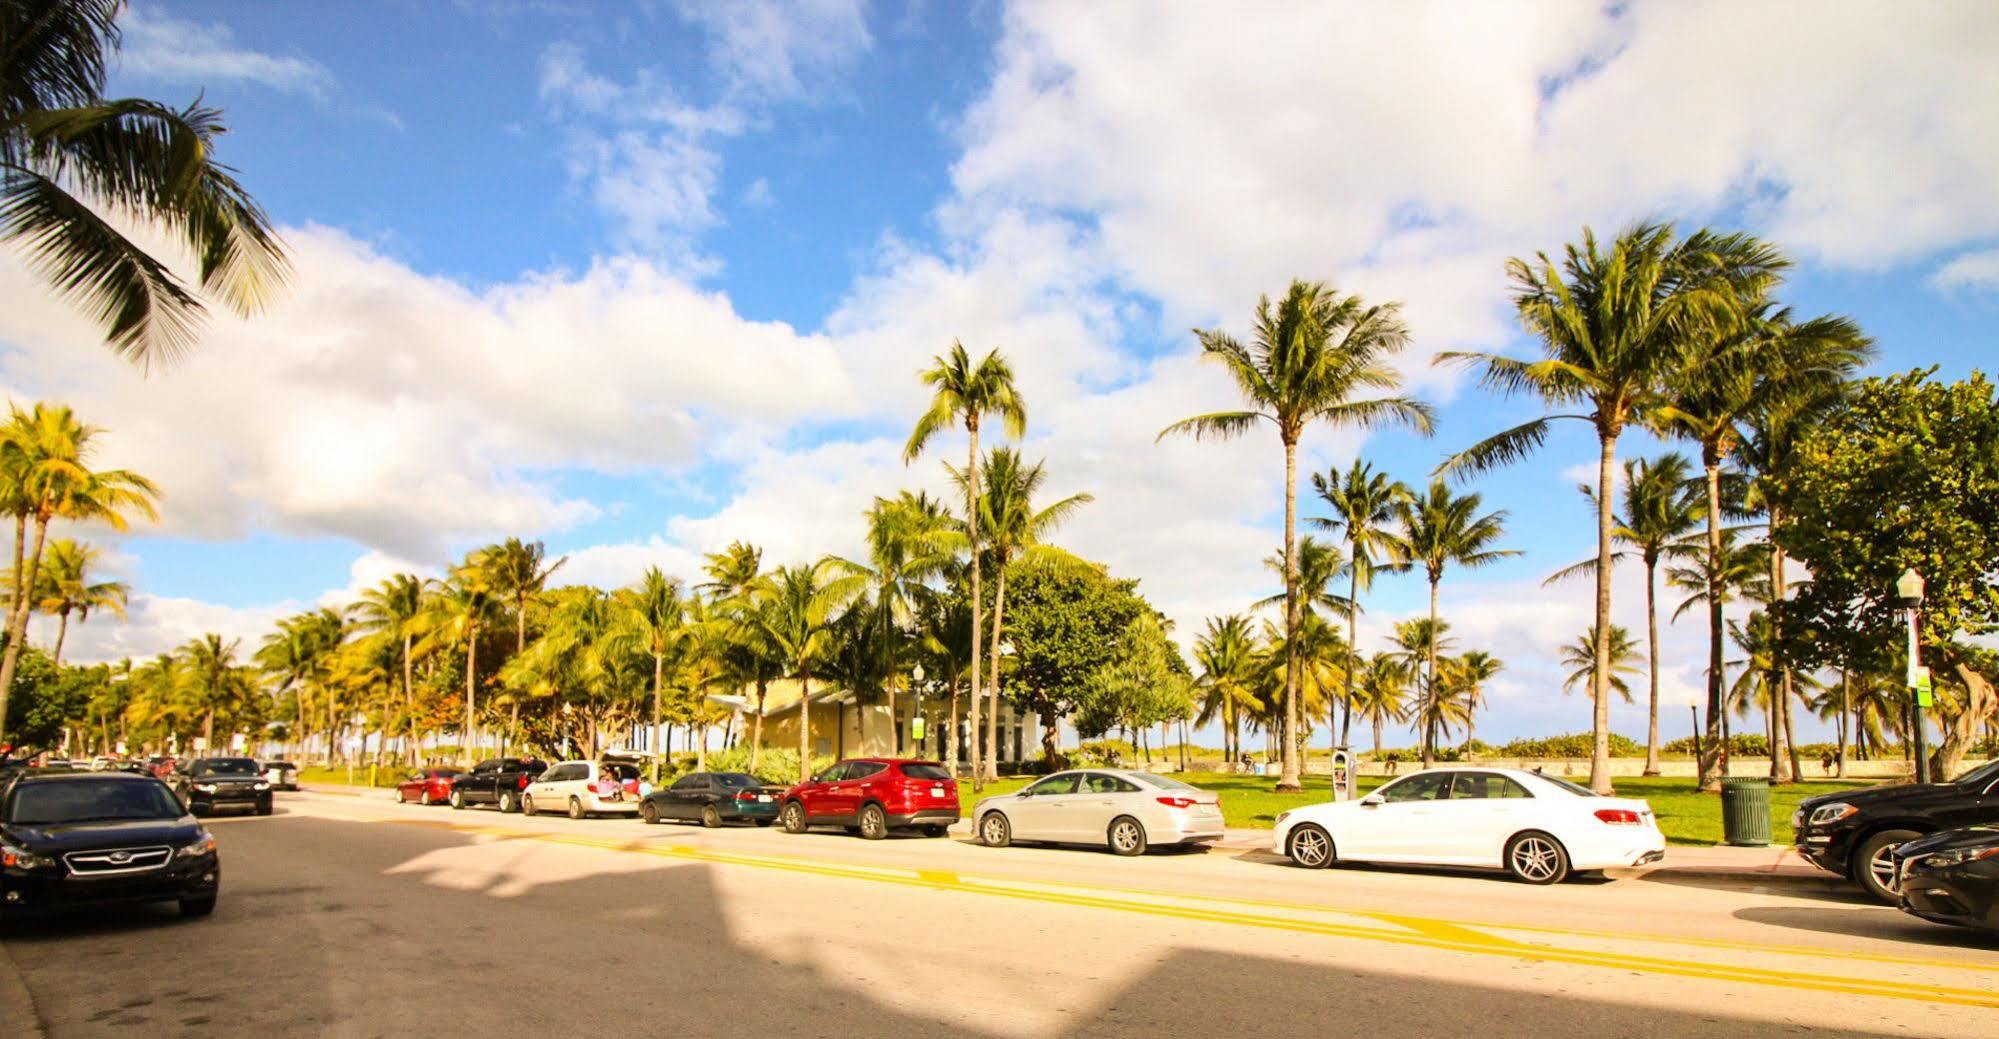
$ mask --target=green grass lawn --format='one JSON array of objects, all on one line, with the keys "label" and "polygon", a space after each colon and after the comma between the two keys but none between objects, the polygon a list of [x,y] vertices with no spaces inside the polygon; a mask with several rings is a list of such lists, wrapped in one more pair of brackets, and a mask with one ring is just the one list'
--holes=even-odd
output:
[{"label": "green grass lawn", "polygon": [[[1720,795],[1699,793],[1693,778],[1665,777],[1615,779],[1618,795],[1644,799],[1650,804],[1669,843],[1684,845],[1717,845],[1722,839]],[[1185,773],[1175,778],[1220,794],[1227,827],[1253,829],[1273,829],[1278,812],[1326,800],[1332,795],[1328,776],[1306,776],[1302,794],[1276,794],[1272,789],[1276,777],[1221,773]],[[1789,844],[1795,835],[1789,820],[1801,799],[1867,785],[1853,781],[1799,783],[1772,788],[1772,843]],[[961,784],[961,799],[968,817],[977,798],[1012,793],[1029,784],[1034,777],[1002,778],[974,796],[968,783]],[[1386,783],[1385,778],[1361,776],[1357,784],[1362,795]]]},{"label": "green grass lawn", "polygon": [[[308,766],[299,770],[298,781],[303,787],[314,784],[369,785],[369,768],[364,765],[355,767],[351,772],[345,767]],[[383,766],[375,771],[374,787],[394,788],[408,771],[406,766]]]}]

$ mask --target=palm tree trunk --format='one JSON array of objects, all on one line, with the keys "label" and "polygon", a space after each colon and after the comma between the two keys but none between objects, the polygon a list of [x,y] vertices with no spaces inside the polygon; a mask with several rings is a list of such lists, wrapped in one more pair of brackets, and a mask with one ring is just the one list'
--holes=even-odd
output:
[{"label": "palm tree trunk", "polygon": [[413,692],[412,636],[406,631],[402,639],[403,675],[408,728],[408,745],[405,749],[412,767],[418,764],[418,742],[419,736],[418,721]]},{"label": "palm tree trunk", "polygon": [[958,751],[960,736],[958,729],[958,712],[959,692],[957,679],[954,675],[950,681],[949,726],[943,736],[947,771],[955,778],[959,760]]},{"label": "palm tree trunk", "polygon": [[1607,429],[1600,432],[1600,458],[1597,500],[1598,526],[1594,645],[1593,650],[1595,672],[1592,678],[1593,715],[1592,730],[1593,741],[1590,780],[1591,790],[1600,795],[1614,794],[1609,773],[1609,699],[1611,691],[1610,628],[1612,577],[1612,497],[1615,467],[1616,431]]},{"label": "palm tree trunk", "polygon": [[[663,690],[663,652],[654,652],[653,692],[651,708],[651,729],[649,733],[648,745],[653,746],[656,753],[659,748],[655,745],[659,739],[662,716]],[[655,753],[652,770],[654,783],[660,783],[665,756]]]},{"label": "palm tree trunk", "polygon": [[1358,581],[1359,569],[1357,561],[1358,550],[1357,541],[1350,536],[1350,593],[1348,603],[1349,625],[1349,636],[1345,666],[1344,695],[1339,732],[1336,746],[1348,746],[1355,693],[1355,672],[1358,661],[1357,625],[1359,612],[1358,597]]},{"label": "palm tree trunk", "polygon": [[757,703],[752,733],[750,756],[750,769],[753,774],[757,767],[761,749],[763,724],[765,715],[765,700],[767,693],[767,679],[759,672],[756,681],[756,691]]},{"label": "palm tree trunk", "polygon": [[799,775],[798,783],[803,784],[809,780],[811,773],[808,741],[809,731],[809,671],[801,667],[800,672],[801,688],[799,705],[798,736]]},{"label": "palm tree trunk", "polygon": [[1661,775],[1660,758],[1660,662],[1656,596],[1656,555],[1648,554],[1645,559],[1646,571],[1646,601],[1648,632],[1649,672],[1649,702],[1647,750],[1643,776],[1657,776]]},{"label": "palm tree trunk", "polygon": [[24,644],[31,595],[30,591],[35,587],[48,521],[38,515],[32,553],[26,558],[23,572],[22,545],[25,517],[17,518],[15,596],[10,613],[4,654],[0,654],[0,737],[4,737],[5,722],[12,682],[16,672],[20,652]]},{"label": "palm tree trunk", "polygon": [[995,601],[991,627],[988,680],[990,689],[988,717],[989,725],[985,762],[988,780],[997,780],[997,730],[999,726],[1000,684],[1000,644],[1006,583],[1006,561],[996,557],[997,571],[995,578]]},{"label": "palm tree trunk", "polygon": [[1840,686],[1840,701],[1836,724],[1838,746],[1836,764],[1836,774],[1838,778],[1845,778],[1848,753],[1848,729],[1850,718],[1850,704],[1849,673],[1844,667],[1841,671]]},{"label": "palm tree trunk", "polygon": [[978,422],[975,414],[967,417],[969,444],[967,472],[966,521],[970,544],[971,584],[970,699],[969,712],[971,767],[973,790],[977,792],[983,790],[984,778],[979,741],[981,675],[980,638],[982,627],[981,570],[978,509],[979,491],[978,446]]},{"label": "palm tree trunk", "polygon": [[1294,436],[1284,439],[1285,459],[1285,506],[1284,529],[1285,573],[1285,654],[1284,707],[1280,750],[1281,774],[1275,789],[1279,792],[1297,792],[1302,790],[1297,737],[1301,722],[1299,665],[1297,651],[1297,637],[1300,620],[1298,598],[1299,575],[1296,542],[1296,444]]},{"label": "palm tree trunk", "polygon": [[209,707],[205,713],[203,731],[203,747],[205,753],[213,754],[215,750],[213,742],[213,732],[215,711],[213,707]]},{"label": "palm tree trunk", "polygon": [[1707,600],[1709,619],[1709,662],[1707,680],[1706,752],[1698,767],[1700,790],[1719,791],[1721,778],[1726,774],[1728,758],[1724,696],[1724,619],[1720,576],[1722,545],[1720,501],[1720,458],[1713,446],[1705,446],[1704,456],[1707,505]]},{"label": "palm tree trunk", "polygon": [[1379,763],[1382,758],[1383,751],[1382,738],[1382,726],[1383,718],[1380,713],[1376,712],[1371,714],[1373,741],[1373,760]]},{"label": "palm tree trunk", "polygon": [[465,714],[462,755],[464,764],[468,767],[474,763],[474,753],[475,735],[474,728],[477,633],[476,627],[468,634],[465,699]]},{"label": "palm tree trunk", "polygon": [[[1437,657],[1436,652],[1439,636],[1438,627],[1438,612],[1440,575],[1433,575],[1430,580],[1429,614],[1430,626],[1428,642],[1425,652],[1426,668],[1424,698],[1425,706],[1434,710]],[[1420,742],[1421,763],[1426,770],[1434,764],[1433,715],[1426,711]]]},{"label": "palm tree trunk", "polygon": [[67,622],[70,612],[69,608],[65,607],[58,611],[59,626],[52,653],[52,663],[60,669],[63,648],[66,638]]}]

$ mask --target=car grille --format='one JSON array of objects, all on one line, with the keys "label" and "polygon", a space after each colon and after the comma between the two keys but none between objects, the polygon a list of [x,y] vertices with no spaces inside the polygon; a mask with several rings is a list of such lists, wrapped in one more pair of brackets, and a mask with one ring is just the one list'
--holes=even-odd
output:
[{"label": "car grille", "polygon": [[141,872],[160,868],[166,865],[173,855],[171,849],[164,846],[137,848],[98,850],[66,853],[63,858],[71,873],[80,876],[102,876]]}]

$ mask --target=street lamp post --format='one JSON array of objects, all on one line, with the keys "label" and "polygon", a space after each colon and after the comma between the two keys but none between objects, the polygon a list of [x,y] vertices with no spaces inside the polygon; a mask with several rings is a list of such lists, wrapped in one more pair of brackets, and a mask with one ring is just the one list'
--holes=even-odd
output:
[{"label": "street lamp post", "polygon": [[1926,745],[1926,722],[1918,691],[1920,671],[1918,632],[1918,613],[1925,596],[1925,580],[1912,568],[1908,568],[1897,580],[1894,587],[1894,602],[1905,612],[1907,631],[1907,651],[1906,682],[1911,700],[1911,724],[1915,765],[1915,779],[1918,784],[1926,784],[1931,780]]},{"label": "street lamp post", "polygon": [[927,740],[927,732],[923,731],[926,727],[922,720],[922,693],[925,670],[919,661],[914,665],[911,676],[914,695],[914,703],[912,724],[916,729],[914,740],[919,757],[924,753],[923,745]]}]

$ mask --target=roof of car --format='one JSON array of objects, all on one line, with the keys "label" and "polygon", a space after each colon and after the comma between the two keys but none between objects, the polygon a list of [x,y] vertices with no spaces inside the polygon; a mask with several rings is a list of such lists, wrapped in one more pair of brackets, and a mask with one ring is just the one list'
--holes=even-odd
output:
[{"label": "roof of car", "polygon": [[119,782],[158,782],[152,776],[116,771],[37,771],[29,770],[17,774],[15,782],[27,782],[38,783],[97,779]]}]

